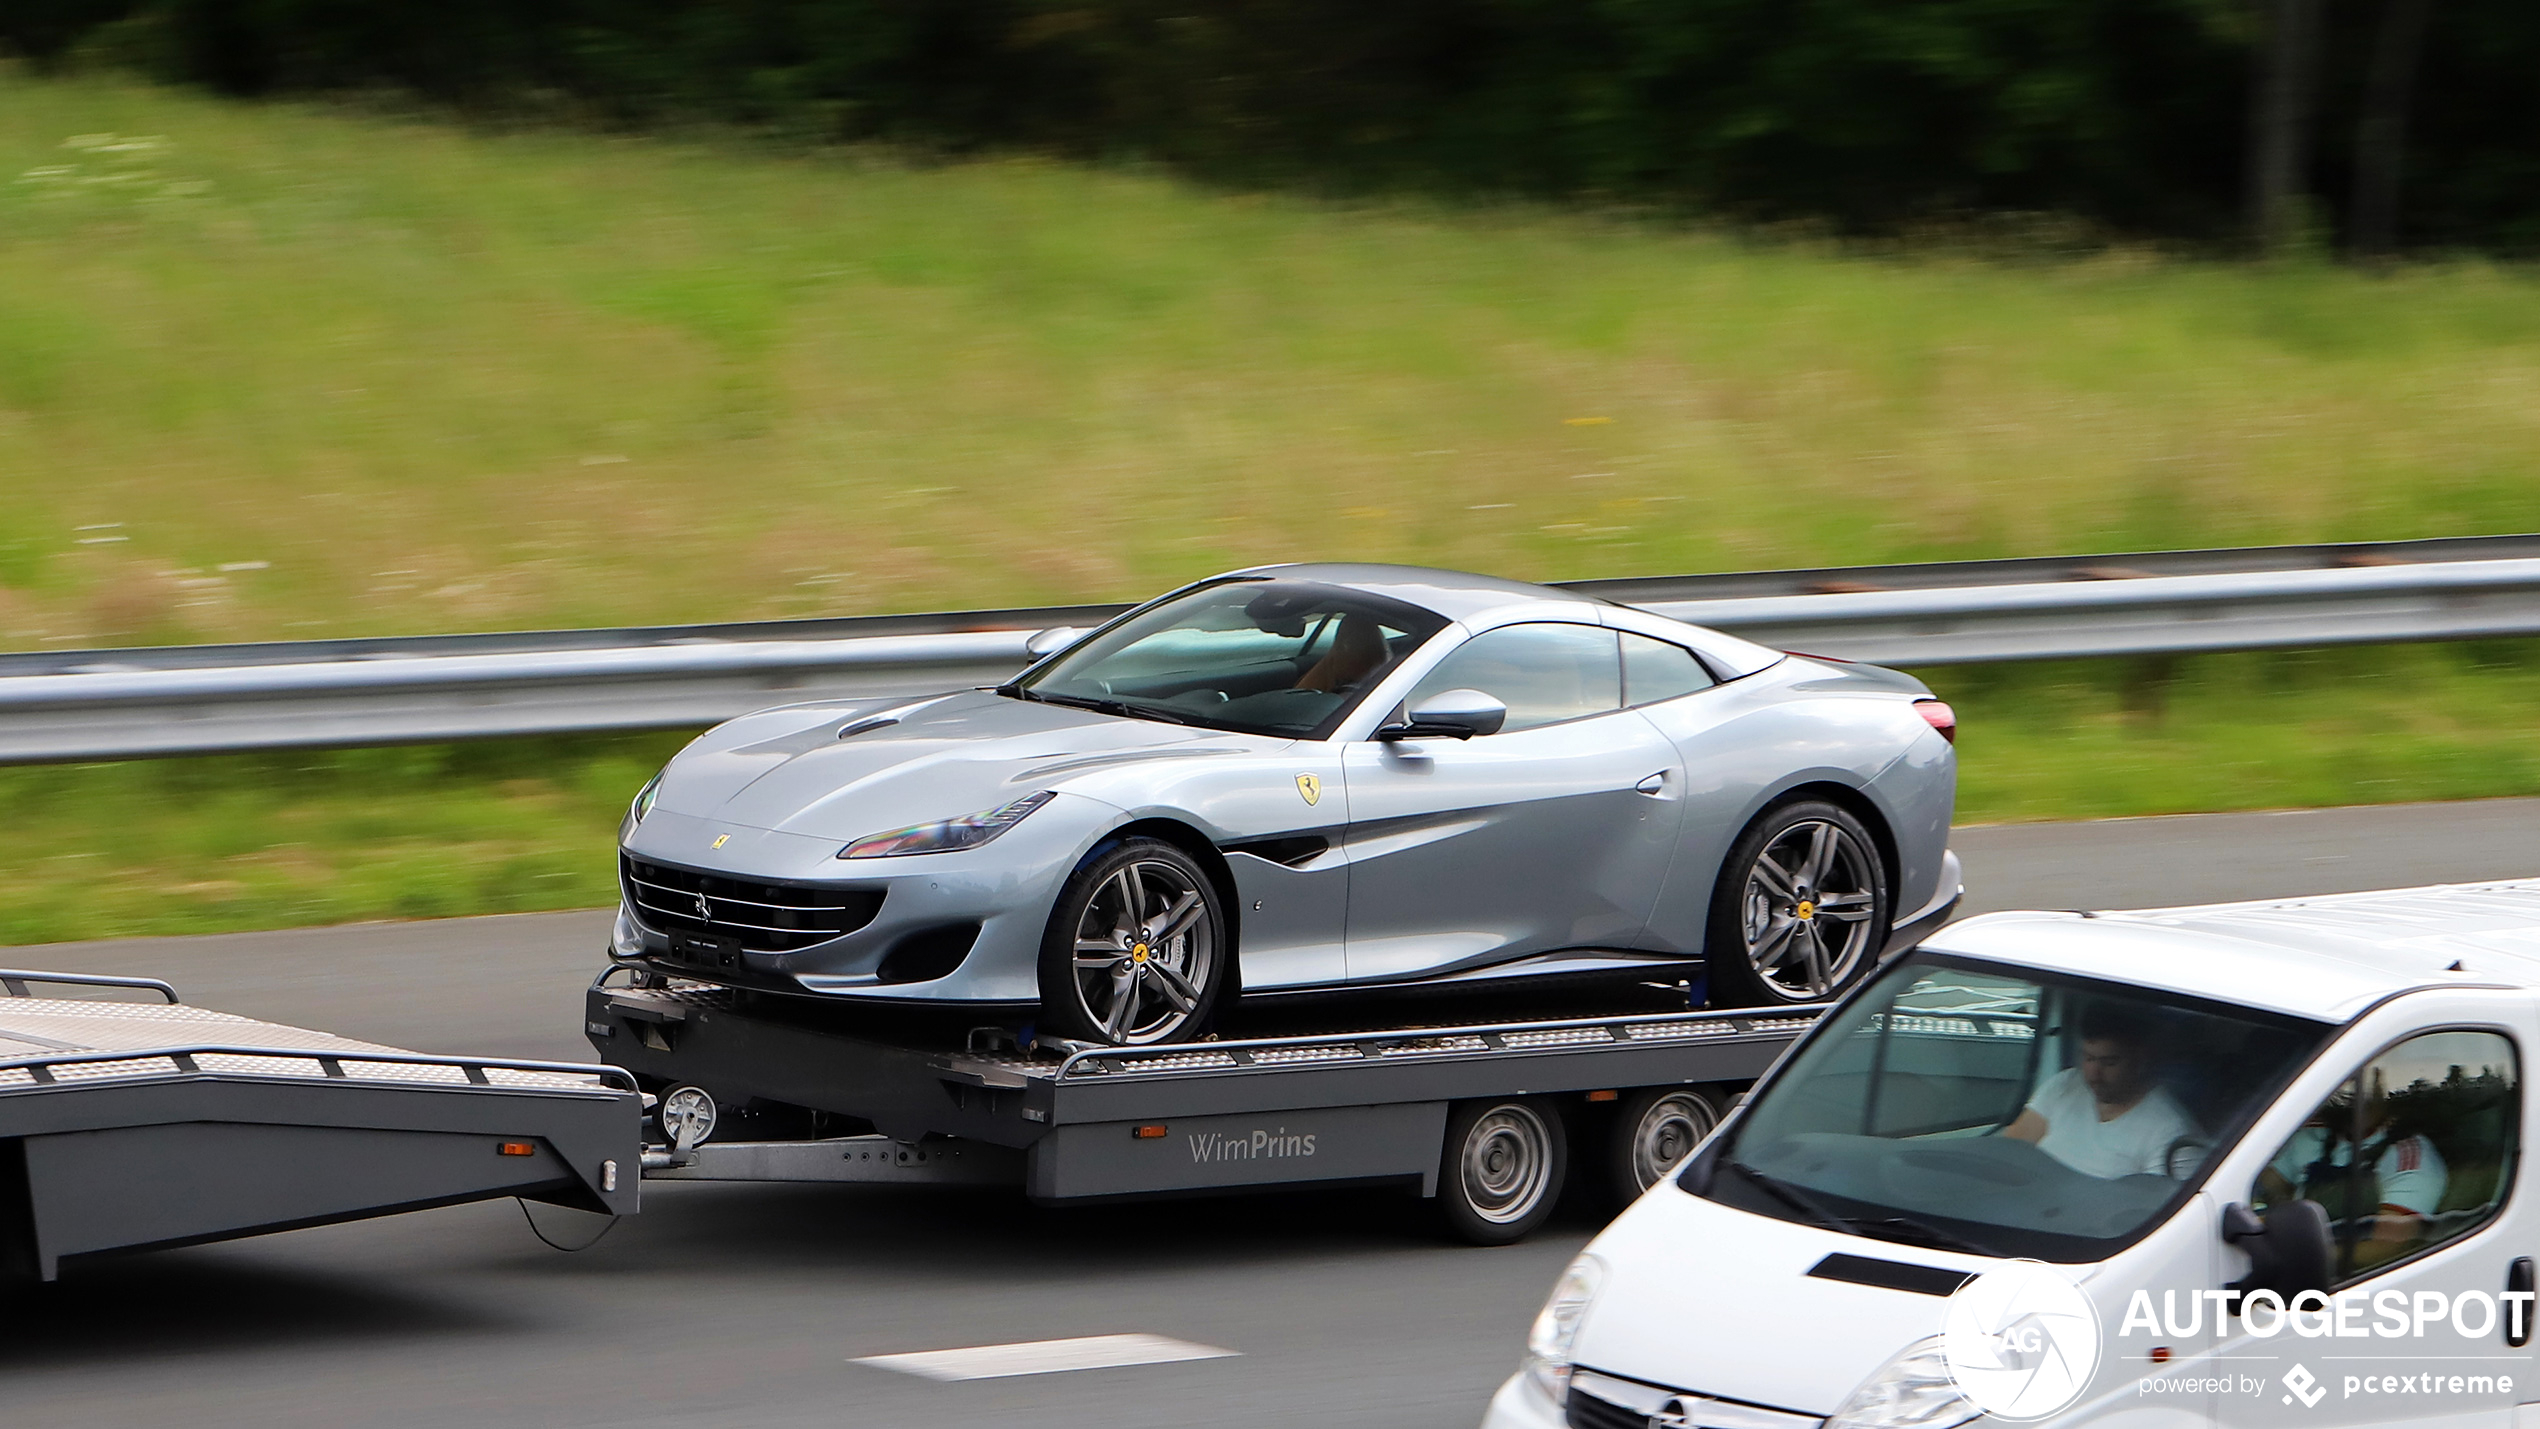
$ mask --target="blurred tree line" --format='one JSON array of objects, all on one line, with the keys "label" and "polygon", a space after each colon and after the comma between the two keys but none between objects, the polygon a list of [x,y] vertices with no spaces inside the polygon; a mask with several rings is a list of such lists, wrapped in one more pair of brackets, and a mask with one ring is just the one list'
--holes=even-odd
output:
[{"label": "blurred tree line", "polygon": [[0,7],[0,41],[42,65],[100,59],[239,94],[389,88],[475,109],[564,111],[630,126],[703,120],[765,126],[824,139],[880,139],[951,148],[1022,146],[1089,157],[1153,159],[1220,181],[1651,203],[1759,220],[1805,219],[1871,232],[2001,212],[2070,214],[2126,232],[2269,246],[2540,248],[2540,5],[2530,0],[1390,0],[1216,0],[1198,5],[1142,0],[10,0]]}]

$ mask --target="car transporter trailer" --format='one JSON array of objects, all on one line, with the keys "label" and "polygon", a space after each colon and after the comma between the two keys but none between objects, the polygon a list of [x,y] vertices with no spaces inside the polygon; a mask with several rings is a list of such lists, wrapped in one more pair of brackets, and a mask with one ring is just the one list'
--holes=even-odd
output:
[{"label": "car transporter trailer", "polygon": [[[615,1216],[636,1210],[643,1110],[631,1078],[615,1068],[476,1057],[423,1055],[184,1005],[169,985],[156,980],[0,971],[0,1275],[54,1280],[65,1257],[208,1241],[513,1195]],[[72,996],[34,996],[35,985],[80,990]],[[156,995],[158,1003],[113,1000],[129,994]]]},{"label": "car transporter trailer", "polygon": [[[1460,1026],[1422,1026],[1143,1047],[1020,1046],[993,1028],[970,1035],[969,1046],[935,1050],[848,1031],[807,998],[760,994],[613,965],[588,990],[586,1034],[603,1057],[657,1095],[661,1145],[645,1152],[645,1176],[656,1179],[1016,1186],[1037,1201],[1062,1202],[1293,1186],[1395,1183],[1434,1197],[1450,1229],[1479,1244],[1520,1239],[1550,1212],[1572,1159],[1593,1159],[1634,1192],[1698,1140],[1725,1105],[1813,1025],[1822,1008],[1691,1011]],[[837,1119],[870,1133],[755,1140],[712,1140],[719,1116],[731,1132],[735,1109],[774,1106],[801,1123]]]}]

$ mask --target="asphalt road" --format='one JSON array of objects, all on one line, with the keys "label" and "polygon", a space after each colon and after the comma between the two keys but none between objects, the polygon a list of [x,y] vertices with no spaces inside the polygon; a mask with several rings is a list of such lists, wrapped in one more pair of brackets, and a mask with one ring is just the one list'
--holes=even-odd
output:
[{"label": "asphalt road", "polygon": [[[59,1285],[0,1290],[0,1399],[9,1422],[66,1426],[531,1425],[894,1426],[1018,1419],[1043,1429],[1083,1426],[1470,1426],[1509,1367],[1541,1294],[1598,1222],[1598,1207],[1579,1203],[1527,1245],[1483,1251],[1438,1243],[1414,1202],[1372,1193],[1271,1196],[1093,1209],[1041,1209],[1008,1194],[662,1184],[646,1190],[644,1212],[578,1256],[546,1250],[505,1202],[76,1266]],[[597,963],[605,915],[566,914],[13,949],[0,960],[33,967],[163,975],[201,1004],[415,1048],[583,1059],[578,992]],[[2540,874],[2540,799],[1960,830],[1972,911],[2011,906],[2134,907]],[[1154,1332],[1239,1352],[1231,1358],[945,1384],[850,1362],[859,1356],[1121,1332]],[[570,1212],[540,1211],[560,1240],[589,1233]]]}]

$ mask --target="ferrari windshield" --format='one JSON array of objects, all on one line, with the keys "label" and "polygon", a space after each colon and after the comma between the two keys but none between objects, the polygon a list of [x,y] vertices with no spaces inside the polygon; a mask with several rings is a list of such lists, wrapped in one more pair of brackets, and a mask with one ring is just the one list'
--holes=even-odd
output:
[{"label": "ferrari windshield", "polygon": [[1894,964],[1862,995],[1844,1004],[1765,1088],[1714,1150],[1689,1167],[1686,1188],[1752,1211],[1896,1241],[2071,1263],[2102,1258],[2142,1234],[2196,1186],[2210,1164],[2314,1052],[2329,1031],[2323,1025],[2146,988],[2030,972],[1923,951]]},{"label": "ferrari windshield", "polygon": [[1062,654],[1006,689],[1020,696],[1105,710],[1120,714],[1275,736],[1322,738],[1393,667],[1447,623],[1442,616],[1396,601],[1336,586],[1301,581],[1239,580],[1205,586],[1132,615]]}]

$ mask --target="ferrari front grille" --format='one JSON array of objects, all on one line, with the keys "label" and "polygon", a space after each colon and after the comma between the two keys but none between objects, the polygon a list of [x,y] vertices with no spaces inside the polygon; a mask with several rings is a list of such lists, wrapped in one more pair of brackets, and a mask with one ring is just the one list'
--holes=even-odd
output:
[{"label": "ferrari front grille", "polygon": [[812,946],[863,928],[877,915],[884,896],[879,890],[768,882],[708,873],[621,855],[621,882],[626,899],[641,921],[662,931],[733,940],[749,951],[784,952]]}]

